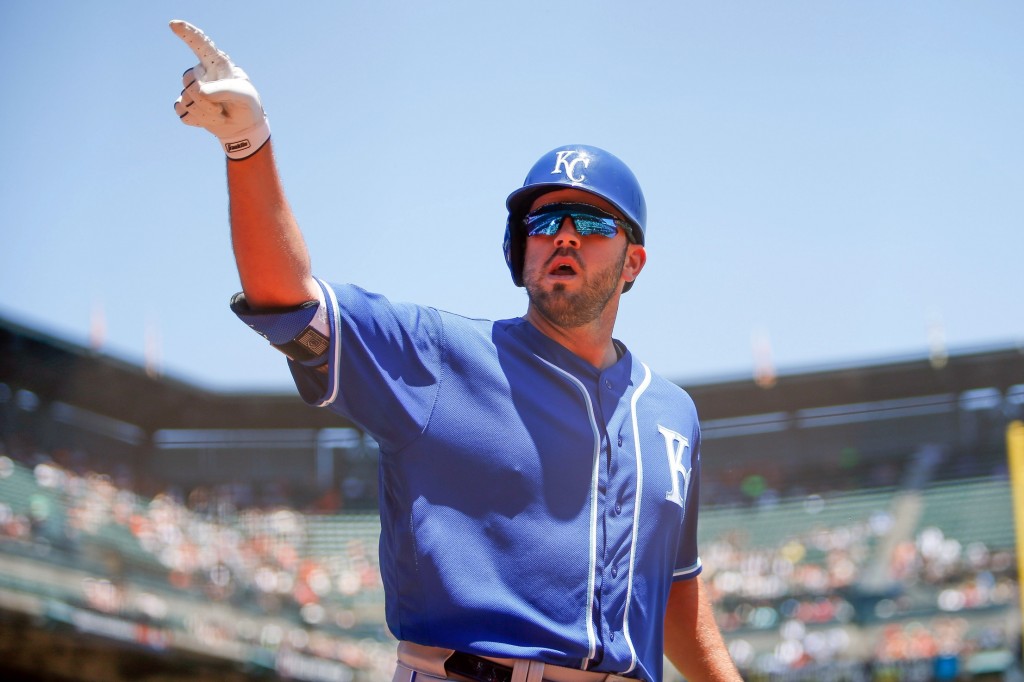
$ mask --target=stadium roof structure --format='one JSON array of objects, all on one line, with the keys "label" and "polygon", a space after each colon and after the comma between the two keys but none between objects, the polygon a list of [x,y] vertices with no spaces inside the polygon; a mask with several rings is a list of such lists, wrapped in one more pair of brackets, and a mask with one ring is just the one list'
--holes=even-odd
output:
[{"label": "stadium roof structure", "polygon": [[321,428],[345,426],[334,413],[309,407],[294,393],[267,394],[215,392],[168,377],[151,375],[142,367],[48,335],[20,325],[0,317],[0,381],[14,388],[30,390],[44,401],[61,401],[104,415],[126,419],[150,433],[166,428]]},{"label": "stadium roof structure", "polygon": [[794,412],[801,409],[878,402],[938,395],[956,395],[979,389],[995,389],[1005,395],[1011,387],[1024,385],[1024,344],[1005,345],[957,351],[934,359],[926,353],[914,356],[780,373],[767,388],[758,384],[753,377],[683,385],[695,400],[703,418],[717,419],[772,412]]},{"label": "stadium roof structure", "polygon": [[[105,415],[131,416],[132,423],[151,433],[159,429],[192,428],[336,428],[347,424],[333,413],[308,407],[295,393],[226,393],[207,390],[172,378],[149,375],[144,368],[0,318],[0,381],[14,388],[30,390],[45,401],[62,401]],[[769,387],[762,387],[751,377],[701,383],[681,382],[697,403],[702,419],[725,419],[747,415],[942,394],[957,394],[976,389],[993,388],[1005,394],[1013,386],[1024,385],[1024,345],[1009,345],[951,353],[938,363],[926,355],[778,374]]]}]

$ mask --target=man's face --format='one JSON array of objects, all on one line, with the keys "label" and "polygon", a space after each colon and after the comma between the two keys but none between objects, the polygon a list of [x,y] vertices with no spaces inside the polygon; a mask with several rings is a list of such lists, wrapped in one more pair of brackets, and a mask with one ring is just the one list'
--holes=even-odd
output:
[{"label": "man's face", "polygon": [[[597,319],[606,309],[610,301],[617,298],[625,281],[635,278],[643,264],[642,252],[638,267],[636,252],[644,250],[642,246],[630,244],[622,229],[612,239],[602,235],[581,236],[576,230],[571,217],[566,217],[557,233],[551,236],[526,236],[523,278],[531,305],[549,321],[566,328],[580,327]],[[621,214],[603,199],[584,191],[573,189],[561,189],[542,195],[532,202],[530,212],[551,203],[587,203],[622,219]]]}]

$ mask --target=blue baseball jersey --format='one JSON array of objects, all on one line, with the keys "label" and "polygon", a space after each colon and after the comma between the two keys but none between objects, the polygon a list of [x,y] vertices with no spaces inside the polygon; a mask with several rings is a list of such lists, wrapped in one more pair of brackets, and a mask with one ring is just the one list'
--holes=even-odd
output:
[{"label": "blue baseball jersey", "polygon": [[332,409],[366,429],[380,444],[381,565],[389,629],[399,639],[487,656],[532,659],[563,666],[622,674],[652,681],[662,679],[664,612],[672,580],[694,578],[701,570],[696,543],[698,510],[700,430],[693,401],[681,388],[655,375],[620,344],[621,359],[605,371],[595,368],[521,319],[480,321],[422,306],[395,303],[351,285],[322,285],[329,308],[331,344],[327,374],[290,362],[297,387],[306,402]]}]

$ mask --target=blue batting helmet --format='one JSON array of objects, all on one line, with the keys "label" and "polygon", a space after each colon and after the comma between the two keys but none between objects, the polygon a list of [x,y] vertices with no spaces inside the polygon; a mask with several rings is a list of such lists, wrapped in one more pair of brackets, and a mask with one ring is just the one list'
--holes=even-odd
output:
[{"label": "blue batting helmet", "polygon": [[[614,206],[627,220],[631,227],[633,238],[639,244],[645,244],[646,216],[646,203],[637,178],[620,159],[603,149],[586,145],[567,145],[555,149],[542,156],[530,170],[522,187],[512,192],[506,200],[508,215],[503,246],[504,255],[514,282],[517,286],[523,286],[523,266],[525,239],[522,222],[532,203],[540,195],[559,189],[572,188],[582,190],[603,198]],[[628,281],[622,290],[628,291],[633,283]]]}]

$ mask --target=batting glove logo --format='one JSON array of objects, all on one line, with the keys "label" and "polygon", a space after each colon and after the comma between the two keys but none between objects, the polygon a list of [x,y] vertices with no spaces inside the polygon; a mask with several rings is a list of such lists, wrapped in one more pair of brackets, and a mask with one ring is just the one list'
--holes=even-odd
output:
[{"label": "batting glove logo", "polygon": [[251,145],[248,139],[244,139],[239,141],[231,142],[225,144],[225,151],[229,154],[245,150],[251,147]]}]

